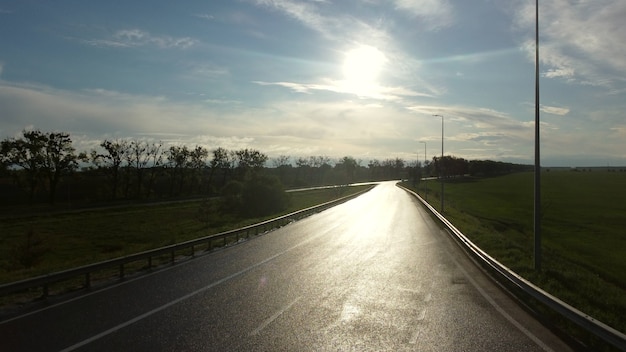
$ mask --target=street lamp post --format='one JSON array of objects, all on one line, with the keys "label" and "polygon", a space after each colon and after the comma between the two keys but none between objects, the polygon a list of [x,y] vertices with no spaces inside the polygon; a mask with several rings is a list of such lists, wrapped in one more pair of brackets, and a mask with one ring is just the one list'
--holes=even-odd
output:
[{"label": "street lamp post", "polygon": [[445,116],[436,114],[432,116],[439,117],[441,117],[441,127],[442,125],[441,131],[442,135],[441,140],[441,153],[440,168],[441,194],[441,214],[445,213],[444,212],[444,189],[443,168],[444,146],[444,117]]},{"label": "street lamp post", "polygon": [[413,185],[415,188],[416,184],[419,189],[419,182],[420,180],[418,179],[419,175],[419,153],[417,150],[416,155],[416,164],[414,174],[414,180]]},{"label": "street lamp post", "polygon": [[[423,143],[424,145],[424,172],[426,169],[425,170],[426,165],[427,157],[426,143],[425,141],[421,141],[418,143]],[[428,190],[425,184],[424,186],[425,194],[425,198],[427,202],[427,195],[428,197],[427,190]]]},{"label": "street lamp post", "polygon": [[540,154],[540,116],[539,93],[539,13],[538,0],[536,0],[536,34],[535,38],[536,42],[535,65],[535,135],[535,154],[534,177],[534,267],[536,271],[541,271],[541,212],[540,181],[541,177]]}]

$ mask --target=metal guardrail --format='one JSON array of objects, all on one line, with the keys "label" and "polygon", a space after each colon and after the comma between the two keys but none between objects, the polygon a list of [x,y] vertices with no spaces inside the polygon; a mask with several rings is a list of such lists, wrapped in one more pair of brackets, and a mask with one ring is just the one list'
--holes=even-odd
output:
[{"label": "metal guardrail", "polygon": [[356,197],[370,190],[371,188],[318,205],[294,212],[256,224],[171,245],[130,255],[70,269],[10,283],[0,285],[0,296],[8,295],[36,288],[42,288],[42,297],[48,297],[50,285],[84,276],[83,288],[90,288],[92,283],[91,273],[113,268],[119,268],[119,278],[123,279],[125,275],[125,265],[131,263],[147,260],[147,270],[152,268],[152,258],[169,255],[171,264],[176,261],[176,253],[185,250],[190,250],[189,255],[195,256],[195,246],[208,245],[207,251],[213,249],[213,242],[222,239],[225,246],[228,239],[234,239],[235,243],[242,239],[285,225],[295,219],[301,219],[339,204]]},{"label": "metal guardrail", "polygon": [[465,248],[479,260],[490,268],[498,275],[522,290],[523,292],[545,305],[577,325],[600,338],[604,341],[623,351],[626,351],[626,335],[623,333],[588,315],[571,306],[533,284],[499,262],[473,243],[460,231],[442,215],[416,193],[411,190],[399,185],[403,189],[413,195],[437,217]]}]

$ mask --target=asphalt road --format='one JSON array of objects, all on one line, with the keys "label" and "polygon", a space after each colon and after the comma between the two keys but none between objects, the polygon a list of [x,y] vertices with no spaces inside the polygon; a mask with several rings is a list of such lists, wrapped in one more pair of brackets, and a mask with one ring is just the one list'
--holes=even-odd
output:
[{"label": "asphalt road", "polygon": [[390,183],[383,183],[360,197],[249,241],[72,299],[56,303],[23,316],[0,322],[0,351],[301,351],[567,351],[568,347],[520,309],[474,266],[410,195]]}]

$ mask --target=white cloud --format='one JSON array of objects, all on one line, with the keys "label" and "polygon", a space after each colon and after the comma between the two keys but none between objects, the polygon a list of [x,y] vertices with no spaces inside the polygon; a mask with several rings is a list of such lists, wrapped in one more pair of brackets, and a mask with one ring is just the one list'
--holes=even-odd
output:
[{"label": "white cloud", "polygon": [[[415,105],[407,109],[419,116],[420,135],[419,140],[428,142],[428,153],[440,153],[441,133],[441,118],[435,115],[444,115],[445,145],[445,154],[471,159],[508,160],[518,162],[522,160],[530,160],[532,153],[533,124],[519,121],[504,112],[486,108],[467,106],[419,105]],[[424,135],[424,130],[431,132]]]},{"label": "white cloud", "polygon": [[551,78],[564,78],[568,80],[569,80],[573,79],[575,71],[573,68],[569,67],[555,67],[557,68],[552,68],[548,69],[548,71],[543,74],[544,77]]},{"label": "white cloud", "polygon": [[553,106],[541,105],[541,111],[551,114],[556,115],[562,116],[568,114],[570,110],[569,108],[557,107]]},{"label": "white cloud", "polygon": [[250,147],[264,151],[272,156],[280,154],[288,154],[296,156],[325,155],[336,157],[351,155],[361,158],[402,156],[406,151],[401,142],[409,138],[404,127],[410,114],[399,114],[397,109],[387,106],[372,106],[359,100],[328,102],[279,101],[260,107],[250,107],[240,102],[217,104],[178,102],[162,97],[138,96],[114,91],[98,89],[79,92],[72,92],[39,85],[11,85],[0,81],[0,104],[3,108],[4,118],[0,134],[11,135],[29,125],[44,130],[63,130],[71,134],[78,150],[93,148],[104,138],[138,138],[163,141],[168,144],[203,145],[210,149],[219,146],[231,149]]},{"label": "white cloud", "polygon": [[[321,78],[307,82],[294,82],[287,79],[273,82],[256,81],[257,84],[282,86],[297,92],[310,94],[316,91],[326,91],[344,94],[351,94],[364,98],[391,101],[397,101],[411,97],[426,97],[431,98],[443,94],[444,90],[427,82],[415,72],[422,64],[410,54],[405,52],[406,48],[398,45],[388,30],[392,30],[394,25],[391,19],[389,23],[382,17],[372,21],[365,21],[344,11],[337,11],[337,5],[330,2],[307,2],[288,0],[250,0],[257,5],[277,11],[297,20],[303,25],[322,35],[326,39],[336,43],[330,45],[338,45],[340,53],[347,53],[364,46],[375,48],[392,64],[384,65],[380,73],[379,82],[368,85],[356,84],[343,77]],[[413,16],[423,16],[438,23],[436,27],[446,26],[452,19],[452,8],[447,1],[405,1],[397,0],[396,4],[399,11],[409,13]],[[366,1],[365,6],[388,6],[378,0]],[[337,67],[341,66],[343,58],[337,57]],[[423,28],[429,26],[425,23],[421,23]]]},{"label": "white cloud", "polygon": [[279,82],[275,82],[253,81],[253,83],[266,86],[279,86],[287,88],[299,93],[311,94],[315,91],[327,91],[336,93],[353,95],[362,98],[386,101],[400,101],[408,97],[426,97],[431,98],[435,96],[434,93],[428,93],[415,91],[404,87],[393,87],[377,85],[373,85],[365,87],[361,87],[355,86],[352,82],[341,80],[324,79],[319,83],[305,83],[287,82],[283,81]]},{"label": "white cloud", "polygon": [[506,113],[491,109],[467,106],[449,106],[427,105],[416,105],[407,107],[408,110],[433,120],[440,121],[438,117],[432,115],[444,115],[444,124],[452,131],[456,130],[459,135],[470,136],[500,136],[517,139],[526,139],[526,135],[530,130],[530,126],[513,118]]},{"label": "white cloud", "polygon": [[104,138],[132,138],[138,135],[142,138],[158,140],[173,144],[202,144],[209,148],[220,146],[231,149],[251,147],[266,151],[270,146],[284,154],[288,150],[304,150],[320,154],[349,153],[357,152],[344,141],[351,138],[355,119],[374,115],[373,109],[353,103],[321,104],[277,103],[269,107],[251,108],[238,103],[207,106],[203,103],[193,104],[172,101],[162,97],[137,96],[108,90],[97,89],[80,92],[72,92],[39,85],[10,85],[0,81],[0,103],[3,107],[4,118],[0,134],[11,135],[22,130],[26,126],[32,126],[44,130],[62,130],[80,138],[76,143],[76,149],[91,148]]},{"label": "white cloud", "polygon": [[342,42],[362,43],[366,42],[371,45],[378,46],[388,41],[389,37],[383,27],[383,23],[379,21],[371,22],[366,22],[350,15],[338,15],[332,6],[333,4],[327,1],[304,2],[291,0],[251,0],[257,5],[272,9],[279,11],[296,20],[308,28],[320,34],[325,38],[333,41]]},{"label": "white cloud", "polygon": [[159,36],[153,35],[145,31],[137,29],[126,29],[115,32],[110,38],[104,39],[97,39],[83,40],[84,43],[95,46],[104,47],[130,47],[151,46],[155,46],[162,49],[178,48],[182,49],[186,49],[197,44],[197,40],[189,37],[173,37],[165,35]]},{"label": "white cloud", "polygon": [[184,75],[186,78],[198,80],[212,80],[231,75],[230,70],[226,67],[208,62],[192,61],[181,64],[185,71]]},{"label": "white cloud", "polygon": [[319,32],[325,33],[329,24],[330,20],[321,15],[313,4],[288,0],[255,0],[256,4],[278,10],[299,21],[309,27]]},{"label": "white cloud", "polygon": [[616,126],[612,128],[611,129],[612,132],[619,138],[623,140],[626,139],[626,125],[622,125],[620,126]]},{"label": "white cloud", "polygon": [[194,16],[199,18],[211,21],[212,20],[216,18],[212,15],[208,14],[195,14]]},{"label": "white cloud", "polygon": [[[616,84],[622,84],[626,79],[626,20],[626,2],[619,0],[580,1],[573,3],[567,0],[556,0],[539,3],[540,19],[539,25],[540,39],[540,58],[544,67],[544,77],[564,79],[568,81],[590,85],[611,87]],[[524,1],[518,8],[516,19],[517,28],[526,30],[534,36],[535,14],[534,2]],[[530,57],[534,58],[534,39],[527,41],[525,47]]]},{"label": "white cloud", "polygon": [[[334,158],[349,155],[363,160],[399,157],[413,160],[416,141],[428,141],[429,156],[440,141],[440,119],[431,115],[440,114],[445,116],[446,153],[470,159],[521,160],[532,155],[532,122],[522,122],[501,111],[469,106],[414,105],[407,109],[400,109],[398,104],[372,104],[371,100],[341,100],[321,102],[305,99],[269,102],[265,105],[253,107],[238,101],[202,102],[194,103],[173,101],[164,97],[142,96],[101,89],[73,92],[37,85],[11,84],[0,80],[0,104],[3,108],[3,122],[0,128],[0,134],[10,136],[29,126],[45,130],[60,130],[70,132],[78,150],[87,150],[94,147],[105,138],[139,138],[151,140],[161,140],[167,144],[202,145],[210,149],[220,146],[230,149],[257,148],[272,157],[281,154],[295,156],[326,155]],[[623,124],[602,123],[608,128],[590,130],[574,118],[568,119],[570,126],[558,126],[559,121],[543,125],[546,155],[570,155],[582,145],[589,145],[588,151],[616,155],[623,153]],[[602,146],[592,147],[597,140],[604,140]],[[557,112],[564,108],[546,107]],[[566,134],[558,131],[564,128],[568,128]],[[582,127],[576,130],[572,122]]]},{"label": "white cloud", "polygon": [[427,24],[428,29],[435,30],[447,27],[452,24],[454,19],[453,8],[447,0],[394,0],[394,3],[397,9],[420,19]]}]

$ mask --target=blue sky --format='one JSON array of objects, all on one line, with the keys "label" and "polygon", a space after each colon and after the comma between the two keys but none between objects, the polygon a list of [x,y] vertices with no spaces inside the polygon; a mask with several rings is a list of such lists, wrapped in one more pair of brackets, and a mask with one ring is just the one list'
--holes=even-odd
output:
[{"label": "blue sky", "polygon": [[[0,138],[12,137],[29,128],[70,132],[78,150],[89,150],[106,138],[130,138],[227,149],[255,148],[269,155],[351,157],[364,161],[399,157],[408,160],[423,159],[425,141],[428,159],[441,153],[441,119],[432,115],[445,116],[445,154],[466,158],[533,163],[534,148],[534,1],[510,0],[443,1],[431,0],[312,0],[110,1],[0,1]],[[540,19],[542,166],[626,166],[626,2],[619,0],[554,0],[540,3]]]}]

